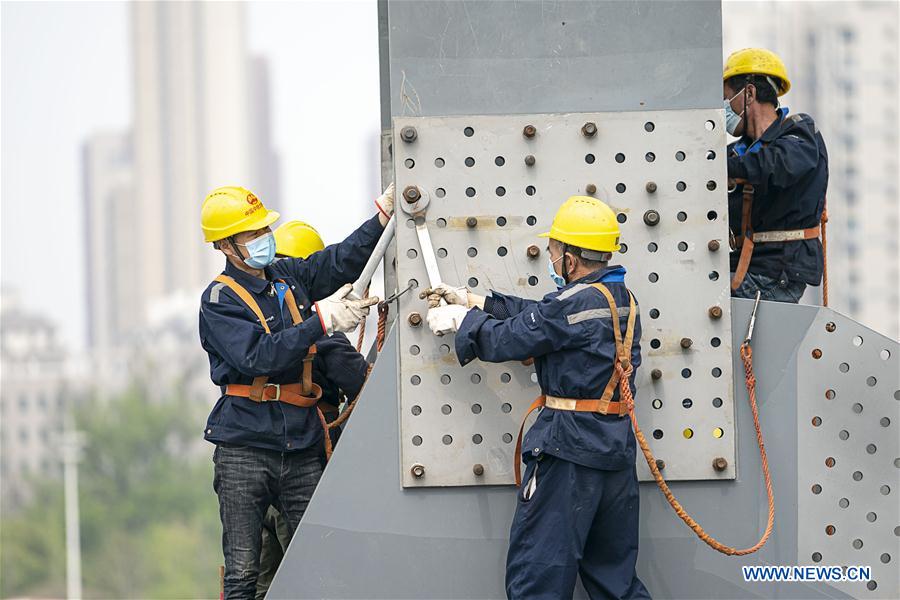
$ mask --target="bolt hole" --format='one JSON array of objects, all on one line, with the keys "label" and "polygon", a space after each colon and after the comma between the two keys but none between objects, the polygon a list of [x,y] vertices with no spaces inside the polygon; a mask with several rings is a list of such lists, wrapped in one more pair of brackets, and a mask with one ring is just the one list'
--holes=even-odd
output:
[{"label": "bolt hole", "polygon": [[860,539],[854,539],[852,543],[853,547],[858,550],[863,548],[863,541]]},{"label": "bolt hole", "polygon": [[446,192],[444,188],[436,188],[435,193],[436,197],[440,198],[444,198],[446,194]]},{"label": "bolt hole", "polygon": [[474,288],[478,286],[478,279],[474,277],[472,277],[468,279],[467,283],[470,288]]},{"label": "bolt hole", "polygon": [[475,164],[475,159],[472,157],[467,157],[464,161],[465,165],[468,167],[473,167]]},{"label": "bolt hole", "polygon": [[480,414],[482,411],[482,407],[481,405],[476,403],[472,405],[471,410],[473,414]]},{"label": "bolt hole", "polygon": [[415,435],[417,436],[413,436],[412,440],[412,444],[415,446],[421,446],[423,440],[421,436]]},{"label": "bolt hole", "polygon": [[478,384],[481,382],[481,378],[480,374],[474,373],[470,376],[470,381],[474,384]]},{"label": "bolt hole", "polygon": [[471,198],[475,196],[476,194],[476,190],[472,187],[467,187],[465,191],[466,196]]},{"label": "bolt hole", "polygon": [[443,168],[445,165],[445,161],[443,158],[439,157],[435,159],[434,163],[437,168]]},{"label": "bolt hole", "polygon": [[653,399],[652,404],[653,408],[658,410],[661,409],[662,405],[663,404],[661,399]]},{"label": "bolt hole", "polygon": [[822,420],[819,416],[814,416],[811,421],[812,425],[815,427],[821,426]]},{"label": "bolt hole", "polygon": [[497,250],[497,254],[502,257],[507,255],[508,251],[508,249],[503,246],[499,246]]},{"label": "bolt hole", "polygon": [[683,408],[688,409],[692,408],[692,401],[690,398],[686,398],[682,400],[682,404]]},{"label": "bolt hole", "polygon": [[622,243],[620,243],[620,247],[619,252],[623,254],[628,252],[628,247],[626,244]]},{"label": "bolt hole", "polygon": [[619,193],[623,193],[626,191],[626,187],[624,183],[617,183],[616,187],[616,191]]},{"label": "bolt hole", "polygon": [[658,274],[654,272],[653,272],[649,274],[648,278],[651,283],[655,283],[658,282],[659,278]]},{"label": "bolt hole", "polygon": [[652,349],[658,349],[661,345],[661,341],[658,339],[653,339],[652,338],[650,344]]},{"label": "bolt hole", "polygon": [[860,403],[854,403],[852,407],[853,412],[857,414],[861,413],[863,410],[863,405]]},{"label": "bolt hole", "polygon": [[682,211],[678,212],[676,217],[679,222],[685,222],[687,219],[687,213]]},{"label": "bolt hole", "polygon": [[717,397],[713,399],[712,403],[715,408],[719,408],[723,405],[723,401],[721,398]]},{"label": "bolt hole", "polygon": [[451,381],[451,379],[449,375],[443,374],[440,378],[441,383],[445,385],[448,385]]},{"label": "bolt hole", "polygon": [[417,405],[415,405],[411,407],[411,413],[415,416],[416,416],[420,415],[422,411],[421,406]]},{"label": "bolt hole", "polygon": [[712,150],[708,150],[706,154],[706,159],[709,160],[714,160],[716,157],[716,152]]},{"label": "bolt hole", "polygon": [[465,136],[468,137],[472,137],[474,134],[474,129],[471,127],[465,127],[463,131]]},{"label": "bolt hole", "polygon": [[708,275],[709,279],[712,281],[717,281],[719,277],[719,273],[716,271],[711,271]]},{"label": "bolt hole", "polygon": [[866,517],[868,522],[875,522],[877,519],[877,514],[874,512],[868,512]]},{"label": "bolt hole", "polygon": [[873,591],[878,588],[876,587],[878,586],[877,581],[873,580],[871,580],[866,583],[867,590],[868,589],[869,591]]},{"label": "bolt hole", "polygon": [[482,443],[483,439],[483,437],[479,434],[474,434],[472,437],[472,442],[477,445]]},{"label": "bolt hole", "polygon": [[474,247],[469,247],[467,250],[467,254],[469,257],[473,257],[477,256],[478,252],[476,248]]},{"label": "bolt hole", "polygon": [[846,430],[841,430],[839,433],[839,438],[843,441],[845,441],[849,439],[850,435],[848,431]]},{"label": "bolt hole", "polygon": [[723,437],[724,435],[724,431],[721,427],[717,427],[713,429],[713,436],[714,438],[719,439]]},{"label": "bolt hole", "polygon": [[687,186],[685,182],[681,181],[677,182],[676,187],[677,191],[682,192],[686,190]]},{"label": "bolt hole", "polygon": [[848,499],[846,498],[841,498],[838,503],[840,507],[840,508],[845,509],[849,507],[850,503]]},{"label": "bolt hole", "polygon": [[649,311],[649,314],[652,319],[656,319],[660,316],[660,312],[658,309],[654,308]]},{"label": "bolt hole", "polygon": [[404,164],[408,169],[412,169],[415,165],[415,161],[411,158],[407,158],[404,162]]},{"label": "bolt hole", "polygon": [[683,437],[686,439],[690,439],[692,438],[694,434],[693,429],[689,428],[685,428],[682,433],[683,433]]},{"label": "bolt hole", "polygon": [[649,121],[644,124],[644,128],[646,132],[653,132],[655,129],[655,124],[652,122],[650,122]]},{"label": "bolt hole", "polygon": [[874,387],[877,383],[877,379],[873,376],[869,376],[866,381],[866,382],[869,387]]},{"label": "bolt hole", "polygon": [[715,124],[716,123],[711,120],[707,120],[705,123],[705,128],[707,131],[711,131],[715,129]]},{"label": "bolt hole", "polygon": [[654,242],[650,242],[647,248],[648,252],[655,253],[658,249],[658,245]]},{"label": "bolt hole", "polygon": [[453,441],[453,440],[452,436],[448,435],[444,435],[442,438],[442,443],[445,445],[451,445]]},{"label": "bolt hole", "polygon": [[678,243],[677,247],[679,251],[684,252],[688,250],[688,246],[687,242],[682,241]]},{"label": "bolt hole", "polygon": [[420,351],[420,347],[417,345],[412,345],[410,348],[410,354],[416,356],[414,355],[419,355]]},{"label": "bolt hole", "polygon": [[539,279],[535,276],[531,276],[528,278],[528,282],[530,286],[537,286],[539,282]]},{"label": "bolt hole", "polygon": [[718,215],[716,211],[709,211],[707,214],[707,219],[710,221],[714,221],[716,220]]},{"label": "bolt hole", "polygon": [[880,487],[880,491],[882,495],[886,496],[890,494],[890,487],[887,485],[883,485]]},{"label": "bolt hole", "polygon": [[819,484],[814,484],[811,488],[812,493],[816,495],[820,494],[822,490],[822,486]]},{"label": "bolt hole", "polygon": [[683,368],[681,372],[682,377],[686,379],[691,377],[692,373],[692,371],[688,368]]},{"label": "bolt hole", "polygon": [[868,444],[866,448],[867,453],[871,455],[875,454],[877,451],[877,446],[874,444]]},{"label": "bolt hole", "polygon": [[709,180],[706,184],[706,188],[710,191],[714,191],[717,187],[717,183],[713,180]]},{"label": "bolt hole", "polygon": [[536,192],[536,188],[533,186],[527,186],[525,190],[527,196],[534,196]]},{"label": "bolt hole", "polygon": [[448,251],[444,248],[439,248],[436,253],[439,258],[446,258],[448,254]]},{"label": "bolt hole", "polygon": [[507,220],[505,217],[501,216],[496,219],[496,224],[501,227],[505,226],[507,224]]},{"label": "bolt hole", "polygon": [[834,458],[832,457],[827,457],[825,461],[825,466],[829,468],[833,468],[836,462]]},{"label": "bolt hole", "polygon": [[685,160],[686,156],[684,152],[682,151],[678,151],[675,155],[676,161],[677,161],[681,162]]},{"label": "bolt hole", "polygon": [[526,221],[527,225],[532,226],[536,225],[537,221],[537,219],[535,216],[531,215],[526,218]]},{"label": "bolt hole", "polygon": [[832,389],[828,389],[825,393],[825,397],[826,399],[831,400],[835,398],[836,394],[834,390]]},{"label": "bolt hole", "polygon": [[647,152],[645,155],[645,160],[649,163],[650,163],[654,162],[656,158],[655,154],[651,152]]},{"label": "bolt hole", "polygon": [[509,383],[511,380],[511,375],[508,373],[502,373],[500,377],[500,381],[503,383]]},{"label": "bolt hole", "polygon": [[617,216],[617,221],[621,224],[626,222],[627,220],[627,215],[624,213],[618,213]]},{"label": "bolt hole", "polygon": [[889,426],[891,422],[889,418],[887,417],[882,417],[880,420],[880,425],[883,427],[887,427]]},{"label": "bolt hole", "polygon": [[505,164],[505,160],[503,156],[499,156],[495,157],[494,162],[496,166],[502,166]]},{"label": "bolt hole", "polygon": [[887,553],[882,553],[880,557],[881,562],[885,564],[889,563],[891,560],[891,555]]},{"label": "bolt hole", "polygon": [[855,347],[859,347],[863,344],[863,340],[864,341],[862,337],[857,335],[853,338],[852,342]]},{"label": "bolt hole", "polygon": [[848,363],[840,363],[839,368],[840,372],[845,373],[847,373],[850,369],[850,367]]},{"label": "bolt hole", "polygon": [[710,343],[712,347],[719,347],[721,343],[721,342],[720,338],[716,337],[712,337],[714,338],[711,338]]},{"label": "bolt hole", "polygon": [[722,371],[720,368],[716,367],[712,369],[711,373],[714,378],[718,378],[722,375]]},{"label": "bolt hole", "polygon": [[595,161],[595,157],[594,155],[589,153],[585,155],[584,159],[587,164],[593,164]]},{"label": "bolt hole", "polygon": [[442,405],[441,410],[442,414],[447,415],[451,414],[452,410],[452,408],[449,404],[446,404]]},{"label": "bolt hole", "polygon": [[818,552],[814,552],[811,556],[813,562],[817,563],[821,562],[822,558],[822,554]]},{"label": "bolt hole", "polygon": [[620,164],[625,162],[626,158],[624,154],[622,153],[617,153],[615,156],[615,161]]},{"label": "bolt hole", "polygon": [[890,351],[886,349],[882,349],[880,352],[880,358],[885,361],[889,359],[891,355]]},{"label": "bolt hole", "polygon": [[496,195],[499,197],[505,196],[506,192],[505,188],[501,186],[498,186],[495,191]]},{"label": "bolt hole", "polygon": [[511,404],[507,403],[503,403],[501,406],[501,411],[504,413],[510,413],[512,409]]},{"label": "bolt hole", "polygon": [[854,471],[852,475],[852,479],[857,482],[862,480],[863,478],[863,473],[860,471]]},{"label": "bolt hole", "polygon": [[445,228],[447,224],[447,223],[446,219],[442,218],[438,218],[436,221],[436,225],[440,228]]},{"label": "bolt hole", "polygon": [[415,249],[408,249],[407,253],[407,257],[410,259],[414,259],[416,258],[418,253]]},{"label": "bolt hole", "polygon": [[655,429],[652,434],[654,438],[658,440],[663,438],[664,432],[660,429]]}]

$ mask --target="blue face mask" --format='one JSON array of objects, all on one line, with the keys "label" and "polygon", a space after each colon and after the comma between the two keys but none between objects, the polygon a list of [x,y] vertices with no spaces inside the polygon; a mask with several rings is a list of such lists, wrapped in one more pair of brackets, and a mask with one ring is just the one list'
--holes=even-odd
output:
[{"label": "blue face mask", "polygon": [[276,247],[273,234],[270,232],[260,237],[253,240],[247,244],[237,244],[244,246],[247,250],[249,257],[244,259],[245,264],[252,268],[261,269],[267,267],[273,262],[276,251]]},{"label": "blue face mask", "polygon": [[[549,274],[551,278],[555,285],[559,288],[565,287],[567,284],[564,278],[560,275],[555,272],[554,266],[554,262],[548,258],[548,268]],[[561,256],[557,261],[562,259]]]},{"label": "blue face mask", "polygon": [[725,111],[725,115],[726,129],[730,135],[734,136],[743,117],[744,110],[740,115],[736,113],[731,106],[731,101],[743,92],[743,90],[741,90],[730,99],[723,100]]}]

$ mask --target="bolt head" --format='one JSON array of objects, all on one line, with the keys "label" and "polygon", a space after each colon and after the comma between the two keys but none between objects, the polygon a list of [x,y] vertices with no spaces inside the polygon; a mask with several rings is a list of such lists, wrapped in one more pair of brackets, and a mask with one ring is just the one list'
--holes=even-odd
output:
[{"label": "bolt head", "polygon": [[595,194],[597,190],[596,185],[591,183],[586,185],[585,190],[587,194]]},{"label": "bolt head", "polygon": [[656,463],[657,469],[661,471],[665,469],[665,464],[664,460],[660,459],[656,459]]},{"label": "bolt head", "polygon": [[527,256],[530,258],[535,258],[539,256],[540,254],[540,249],[535,245],[530,245],[527,249]]},{"label": "bolt head", "polygon": [[418,201],[421,197],[419,190],[414,186],[407,186],[403,192],[403,196],[407,203],[412,204]]},{"label": "bolt head", "polygon": [[708,250],[712,252],[715,252],[719,250],[720,246],[720,242],[717,240],[710,240],[708,243]]},{"label": "bolt head", "polygon": [[478,223],[477,218],[473,217],[469,217],[466,219],[466,223],[467,227],[471,228],[475,228],[476,227]]},{"label": "bolt head", "polygon": [[681,348],[686,349],[690,348],[692,345],[692,340],[689,338],[685,337],[680,340],[680,344]]},{"label": "bolt head", "polygon": [[723,309],[719,306],[711,306],[708,310],[709,317],[713,319],[717,319],[721,318],[723,314]]},{"label": "bolt head", "polygon": [[524,127],[523,131],[523,135],[527,138],[532,138],[535,136],[536,132],[536,128],[532,125],[529,124]]},{"label": "bolt head", "polygon": [[416,464],[412,466],[410,471],[412,475],[416,478],[420,478],[424,476],[425,472],[425,467],[420,464]]},{"label": "bolt head", "polygon": [[406,126],[401,129],[400,135],[402,140],[407,143],[411,143],[417,139],[417,131],[414,127],[410,126]]},{"label": "bolt head", "polygon": [[473,472],[475,476],[482,476],[484,473],[484,468],[482,464],[475,464],[473,467]]},{"label": "bolt head", "polygon": [[593,137],[597,132],[597,127],[595,123],[591,122],[586,122],[581,129],[582,134],[587,137]]},{"label": "bolt head", "polygon": [[648,193],[655,193],[657,190],[657,185],[656,183],[651,181],[646,184],[645,188]]},{"label": "bolt head", "polygon": [[822,350],[817,348],[812,351],[812,354],[813,358],[819,360],[822,356]]},{"label": "bolt head", "polygon": [[527,155],[524,160],[526,166],[532,166],[535,164],[536,160],[534,156],[532,155]]},{"label": "bolt head", "polygon": [[715,471],[721,472],[727,469],[728,464],[727,460],[723,457],[717,457],[713,460],[712,465]]},{"label": "bolt head", "polygon": [[421,325],[422,321],[421,315],[417,312],[411,312],[408,317],[408,321],[409,325],[416,327]]},{"label": "bolt head", "polygon": [[826,325],[826,331],[829,332],[833,332],[836,330],[836,326],[834,322],[828,322]]},{"label": "bolt head", "polygon": [[649,210],[644,213],[643,219],[646,225],[651,226],[655,226],[659,224],[660,220],[660,216],[658,212],[654,210]]},{"label": "bolt head", "polygon": [[651,372],[651,377],[653,380],[657,380],[661,379],[662,375],[662,371],[659,369],[653,369]]}]

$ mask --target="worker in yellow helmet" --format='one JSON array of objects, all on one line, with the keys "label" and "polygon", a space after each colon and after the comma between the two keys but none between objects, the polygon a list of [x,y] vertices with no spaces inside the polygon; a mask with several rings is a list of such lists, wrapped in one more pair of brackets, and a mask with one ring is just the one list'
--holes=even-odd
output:
[{"label": "worker in yellow helmet", "polygon": [[[362,354],[355,349],[344,333],[338,332],[331,337],[320,340],[317,344],[317,353],[313,368],[313,379],[322,389],[322,397],[318,405],[326,421],[330,423],[339,415],[339,406],[343,403],[351,403],[359,394],[366,379],[368,365]],[[285,520],[275,506],[270,506],[263,521],[259,573],[256,590],[256,600],[263,600],[291,540]],[[325,248],[321,237],[314,227],[302,221],[288,221],[275,229],[276,258],[297,258],[306,259]],[[340,428],[333,428],[329,430],[333,446],[337,444],[341,432]]]},{"label": "worker in yellow helmet", "polygon": [[788,109],[779,105],[779,98],[790,90],[791,84],[785,65],[775,53],[758,47],[736,51],[727,58],[723,74],[723,92],[727,132],[739,139],[728,146],[727,174],[733,184],[729,189],[729,220],[732,233],[732,296],[752,298],[760,291],[762,299],[797,303],[808,285],[820,285],[824,268],[823,248],[819,238],[828,180],[828,155],[823,138],[812,118],[805,114],[788,115]]},{"label": "worker in yellow helmet", "polygon": [[274,262],[276,249],[271,227],[280,215],[266,209],[262,201],[244,187],[221,187],[210,192],[201,207],[201,224],[205,239],[225,258],[225,269],[202,293],[199,321],[200,342],[209,355],[211,379],[223,392],[209,416],[204,433],[207,440],[215,444],[214,488],[219,500],[225,568],[224,587],[225,598],[253,598],[256,592],[263,516],[271,504],[283,515],[290,535],[296,530],[322,472],[323,421],[318,405],[323,389],[312,379],[317,346],[333,334],[353,330],[379,298],[358,299],[351,296],[352,284],[360,275],[393,211],[393,185],[375,201],[379,212],[342,241],[305,258],[287,258]]},{"label": "worker in yellow helmet", "polygon": [[[634,570],[638,553],[639,494],[635,462],[636,444],[624,400],[619,395],[618,363],[634,392],[634,372],[641,363],[639,306],[625,284],[625,268],[608,264],[614,253],[620,249],[617,215],[606,204],[592,197],[572,196],[559,208],[548,233],[548,272],[557,289],[538,301],[493,292],[486,298],[467,289],[440,284],[431,291],[427,322],[435,335],[455,333],[455,351],[461,366],[473,361],[502,362],[533,358],[541,394],[528,411],[543,407],[537,421],[517,443],[515,472],[519,483],[519,461],[525,462],[509,543],[506,570],[506,591],[509,598],[572,598],[578,574],[590,598],[649,598],[649,594]],[[441,297],[448,305],[437,306]]]}]

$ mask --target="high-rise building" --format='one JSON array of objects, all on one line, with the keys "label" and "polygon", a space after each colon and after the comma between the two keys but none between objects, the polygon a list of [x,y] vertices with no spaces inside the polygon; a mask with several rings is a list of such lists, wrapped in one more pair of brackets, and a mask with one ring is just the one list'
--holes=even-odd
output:
[{"label": "high-rise building", "polygon": [[[241,3],[170,2],[138,3],[130,5],[133,60],[133,125],[129,143],[103,136],[91,140],[85,153],[85,195],[88,226],[90,343],[93,349],[103,350],[129,344],[129,339],[147,325],[151,308],[177,294],[197,294],[221,269],[223,258],[204,244],[199,221],[201,202],[210,189],[223,185],[240,185],[254,190],[270,207],[279,204],[278,164],[271,143],[267,70],[264,61],[247,55],[244,7]],[[128,157],[127,169],[118,165],[119,151]]]},{"label": "high-rise building", "polygon": [[[816,121],[829,150],[828,224],[827,229],[830,306],[895,339],[900,333],[900,254],[897,237],[900,220],[898,123],[898,13],[900,6],[895,2],[731,2],[723,4],[723,46],[726,53],[749,46],[767,47],[783,56],[792,82],[792,89],[781,101],[793,111],[809,113]],[[820,302],[820,288],[814,288],[806,294],[810,302]]]},{"label": "high-rise building", "polygon": [[0,393],[0,480],[2,484],[2,502],[5,508],[15,508],[29,498],[31,479],[43,479],[60,475],[61,470],[61,458],[58,450],[63,429],[65,409],[73,394],[64,383],[64,367],[65,355],[58,342],[56,326],[44,316],[27,311],[13,290],[3,289],[0,302],[3,326],[0,330],[0,368],[3,374],[3,384]]}]

